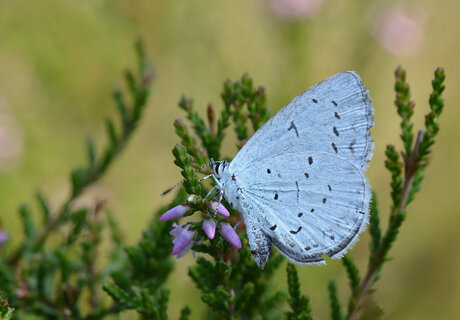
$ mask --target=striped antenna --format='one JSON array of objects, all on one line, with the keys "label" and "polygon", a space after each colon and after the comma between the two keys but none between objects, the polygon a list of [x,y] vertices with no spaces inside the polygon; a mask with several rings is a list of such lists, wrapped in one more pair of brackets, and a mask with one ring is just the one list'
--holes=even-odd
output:
[{"label": "striped antenna", "polygon": [[[177,187],[183,184],[185,180],[186,179],[183,179],[171,187],[161,193],[161,197],[165,196],[167,194],[173,190]],[[212,164],[214,164],[214,161],[211,157],[211,162],[208,163],[203,165],[199,168],[195,170],[195,173]]]}]

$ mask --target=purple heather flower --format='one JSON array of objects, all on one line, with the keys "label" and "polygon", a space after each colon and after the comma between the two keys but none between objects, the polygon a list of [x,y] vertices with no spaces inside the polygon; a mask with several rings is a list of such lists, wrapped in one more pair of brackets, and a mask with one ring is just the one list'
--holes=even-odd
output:
[{"label": "purple heather flower", "polygon": [[209,203],[209,204],[213,212],[215,212],[220,215],[224,217],[230,217],[230,213],[229,212],[222,204],[215,200],[214,200]]},{"label": "purple heather flower", "polygon": [[172,254],[179,258],[183,257],[190,251],[193,244],[193,239],[196,232],[191,230],[190,229],[190,225],[180,226],[173,222],[173,228],[169,233],[176,238],[173,241],[174,246],[173,249]]},{"label": "purple heather flower", "polygon": [[415,13],[407,13],[406,10],[396,8],[392,10],[379,14],[373,22],[374,31],[374,35],[384,48],[391,53],[397,56],[410,56],[418,52],[422,45],[424,36],[424,32],[421,23],[419,22]]},{"label": "purple heather flower", "polygon": [[204,219],[203,222],[202,227],[209,239],[214,239],[215,235],[216,224],[214,220],[215,219]]},{"label": "purple heather flower", "polygon": [[269,2],[272,10],[278,18],[282,19],[291,20],[295,20],[304,18],[308,18],[318,13],[322,6],[323,0],[270,0]]},{"label": "purple heather flower", "polygon": [[238,249],[241,249],[242,246],[241,241],[238,235],[231,225],[227,222],[220,222],[219,227],[220,232],[223,237],[233,246]]},{"label": "purple heather flower", "polygon": [[178,219],[184,216],[189,210],[189,206],[186,204],[181,204],[169,210],[160,217],[161,222],[162,221],[166,221]]},{"label": "purple heather flower", "polygon": [[3,243],[7,242],[9,238],[9,236],[8,232],[4,231],[0,231],[0,246]]}]

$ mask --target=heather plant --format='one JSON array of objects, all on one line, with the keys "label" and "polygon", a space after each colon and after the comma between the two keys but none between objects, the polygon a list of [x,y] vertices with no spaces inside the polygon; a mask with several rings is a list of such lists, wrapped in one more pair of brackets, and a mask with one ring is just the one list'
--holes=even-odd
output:
[{"label": "heather plant", "polygon": [[[112,120],[106,120],[108,143],[99,153],[90,139],[87,143],[88,164],[71,171],[71,193],[58,209],[51,208],[44,194],[37,194],[38,213],[24,204],[20,207],[19,215],[23,222],[24,240],[15,248],[9,248],[8,237],[4,231],[0,247],[0,319],[13,319],[29,314],[49,319],[99,319],[116,316],[126,310],[135,310],[140,319],[168,319],[168,304],[169,298],[168,277],[183,255],[192,254],[197,257],[188,269],[188,275],[198,290],[206,309],[206,319],[313,319],[314,310],[310,308],[310,298],[305,295],[297,274],[298,266],[286,263],[286,285],[280,288],[274,285],[274,274],[283,266],[284,258],[274,249],[269,262],[263,270],[258,267],[250,252],[241,215],[223,199],[219,202],[213,190],[213,179],[202,179],[213,172],[207,164],[212,160],[232,160],[222,154],[222,146],[232,127],[236,136],[236,150],[242,147],[247,140],[269,117],[264,87],[255,85],[247,74],[238,81],[225,81],[221,95],[222,109],[208,104],[206,117],[202,117],[194,108],[193,99],[183,96],[178,103],[188,121],[176,120],[173,125],[179,141],[173,148],[174,162],[181,171],[184,180],[163,194],[170,199],[170,205],[158,209],[135,246],[125,245],[117,222],[109,212],[110,203],[99,201],[88,207],[77,206],[76,200],[108,170],[134,132],[142,117],[152,85],[153,73],[140,42],[136,46],[138,71],[125,73],[128,100],[122,90],[116,89],[113,95],[119,120],[117,124]],[[430,112],[425,116],[425,127],[415,132],[411,119],[416,105],[411,99],[405,71],[399,66],[395,72],[396,111],[401,119],[402,151],[391,145],[387,146],[385,166],[391,174],[391,204],[388,227],[382,231],[379,220],[388,218],[380,214],[376,193],[372,194],[368,231],[371,235],[368,266],[363,270],[358,269],[350,253],[344,256],[342,262],[349,279],[350,293],[345,308],[338,297],[336,283],[331,279],[327,285],[330,300],[331,318],[335,320],[378,317],[382,311],[381,307],[361,309],[364,302],[377,288],[383,266],[389,261],[389,254],[406,216],[407,207],[420,189],[439,127],[438,121],[443,108],[444,72],[440,67],[435,71],[429,100]],[[109,235],[111,246],[106,263],[99,260],[99,252],[105,235]],[[189,319],[193,311],[191,307],[183,306],[179,319]],[[38,214],[42,216],[38,224],[34,217]],[[302,267],[302,272],[308,272],[308,267]],[[189,217],[184,224],[182,217]]]}]

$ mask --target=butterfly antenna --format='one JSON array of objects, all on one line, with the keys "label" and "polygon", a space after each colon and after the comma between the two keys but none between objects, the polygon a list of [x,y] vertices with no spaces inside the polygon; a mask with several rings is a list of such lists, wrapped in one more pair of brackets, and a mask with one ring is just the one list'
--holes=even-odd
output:
[{"label": "butterfly antenna", "polygon": [[[183,184],[185,180],[186,179],[183,179],[171,187],[161,193],[161,197],[165,196],[167,194],[173,190],[177,187]],[[211,166],[209,165],[214,164],[214,161],[211,157],[211,162],[208,163],[203,165],[199,168],[195,170],[195,173],[201,170],[206,167]]]}]

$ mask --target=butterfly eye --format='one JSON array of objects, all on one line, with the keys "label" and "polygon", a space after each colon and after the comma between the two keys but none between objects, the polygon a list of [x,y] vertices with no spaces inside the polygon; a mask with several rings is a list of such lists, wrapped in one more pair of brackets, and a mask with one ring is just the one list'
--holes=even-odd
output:
[{"label": "butterfly eye", "polygon": [[220,174],[219,173],[219,170],[220,162],[216,164],[214,170],[216,175]]}]

